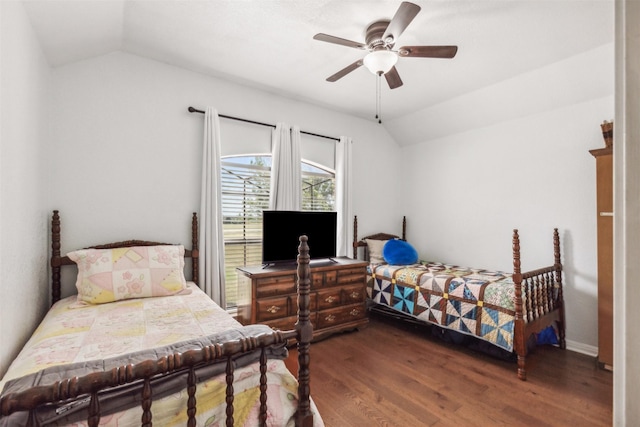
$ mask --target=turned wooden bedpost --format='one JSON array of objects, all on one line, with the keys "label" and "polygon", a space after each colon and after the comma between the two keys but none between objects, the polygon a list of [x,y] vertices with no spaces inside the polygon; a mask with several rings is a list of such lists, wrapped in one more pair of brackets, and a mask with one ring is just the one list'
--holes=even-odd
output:
[{"label": "turned wooden bedpost", "polygon": [[402,240],[405,241],[406,241],[406,216],[403,216],[402,229]]},{"label": "turned wooden bedpost", "polygon": [[553,240],[554,244],[554,257],[555,279],[558,289],[557,300],[560,320],[558,326],[559,344],[560,348],[565,349],[566,347],[565,332],[565,324],[564,301],[563,294],[562,271],[562,267],[560,249],[560,241],[558,229],[554,228]]},{"label": "turned wooden bedpost", "polygon": [[299,384],[298,389],[298,407],[296,415],[296,426],[312,426],[313,422],[313,417],[310,407],[310,344],[313,337],[313,327],[310,320],[310,295],[311,279],[309,261],[310,263],[308,240],[307,236],[305,235],[299,237],[297,276],[298,278],[298,318],[295,328],[298,334],[298,380]]},{"label": "turned wooden bedpost", "polygon": [[192,280],[195,284],[199,286],[199,233],[197,213],[194,212],[192,216],[192,276]]},{"label": "turned wooden bedpost", "polygon": [[61,246],[60,231],[60,224],[59,211],[54,209],[51,223],[52,243],[51,242],[52,249],[51,261],[52,273],[52,298],[51,305],[60,300],[61,292],[61,277],[60,250]]},{"label": "turned wooden bedpost", "polygon": [[357,227],[358,229],[357,220],[357,215],[354,216],[353,229],[353,259],[358,259],[357,257],[358,247],[358,243],[357,234],[358,236]]},{"label": "turned wooden bedpost", "polygon": [[526,339],[524,335],[523,303],[522,298],[522,280],[520,254],[520,243],[518,229],[513,229],[513,274],[512,279],[515,286],[515,310],[514,333],[514,347],[517,355],[518,371],[518,378],[522,380],[526,380],[525,360],[526,356]]}]

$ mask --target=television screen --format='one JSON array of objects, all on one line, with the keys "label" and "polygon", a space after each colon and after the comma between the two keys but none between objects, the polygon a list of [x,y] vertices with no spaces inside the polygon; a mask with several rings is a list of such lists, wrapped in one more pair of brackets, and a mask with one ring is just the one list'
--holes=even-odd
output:
[{"label": "television screen", "polygon": [[337,219],[336,212],[298,211],[280,211],[264,210],[263,215],[263,235],[262,258],[263,264],[268,264],[282,262],[295,262],[298,254],[299,239],[300,235],[307,235],[311,259],[332,258],[336,256],[336,241]]}]

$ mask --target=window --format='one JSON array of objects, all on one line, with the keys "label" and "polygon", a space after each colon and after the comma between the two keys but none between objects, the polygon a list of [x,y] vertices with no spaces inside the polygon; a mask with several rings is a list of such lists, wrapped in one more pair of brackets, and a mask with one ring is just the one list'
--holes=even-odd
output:
[{"label": "window", "polygon": [[[262,210],[269,208],[271,155],[256,155],[254,156],[231,156],[221,158],[221,170],[223,230],[225,253],[225,271],[227,306],[229,308],[237,306],[237,280],[236,267],[262,264]],[[311,211],[335,211],[335,172],[320,165],[302,160],[302,210]]]}]

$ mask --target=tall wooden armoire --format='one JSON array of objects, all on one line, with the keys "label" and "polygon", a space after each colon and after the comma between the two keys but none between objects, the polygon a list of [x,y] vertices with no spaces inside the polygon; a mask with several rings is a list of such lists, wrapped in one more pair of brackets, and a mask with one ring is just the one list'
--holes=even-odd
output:
[{"label": "tall wooden armoire", "polygon": [[598,282],[598,361],[601,366],[607,369],[613,369],[613,148],[610,146],[606,148],[589,150],[596,160],[597,200],[597,260]]}]

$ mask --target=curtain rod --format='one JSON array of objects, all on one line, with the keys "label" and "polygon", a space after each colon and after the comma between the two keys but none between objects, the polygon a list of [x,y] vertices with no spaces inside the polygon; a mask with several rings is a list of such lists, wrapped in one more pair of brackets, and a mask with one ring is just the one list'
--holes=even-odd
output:
[{"label": "curtain rod", "polygon": [[[275,125],[256,121],[241,118],[220,114],[218,113],[219,117],[253,124],[275,128]],[[333,140],[338,142],[341,140],[338,138],[332,137],[314,133],[304,131],[300,131],[300,133],[312,136]],[[206,112],[195,108],[190,106],[187,110],[191,113],[199,113],[203,114]]]}]

